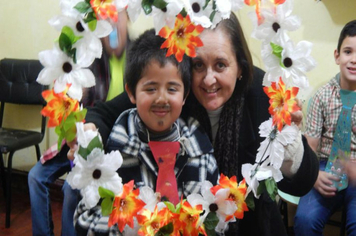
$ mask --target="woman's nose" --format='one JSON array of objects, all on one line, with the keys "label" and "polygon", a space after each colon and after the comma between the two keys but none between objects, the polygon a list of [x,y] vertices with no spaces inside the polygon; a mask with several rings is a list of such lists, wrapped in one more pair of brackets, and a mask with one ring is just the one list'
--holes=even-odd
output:
[{"label": "woman's nose", "polygon": [[215,73],[211,70],[208,70],[206,75],[204,79],[204,81],[205,85],[210,86],[214,84],[215,83],[216,83]]}]

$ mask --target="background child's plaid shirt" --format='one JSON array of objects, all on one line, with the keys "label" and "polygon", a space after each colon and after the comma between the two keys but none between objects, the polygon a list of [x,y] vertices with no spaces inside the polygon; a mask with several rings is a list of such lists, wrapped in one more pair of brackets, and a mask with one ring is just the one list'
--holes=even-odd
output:
[{"label": "background child's plaid shirt", "polygon": [[[337,123],[338,118],[342,108],[342,104],[340,95],[339,74],[337,74],[334,78],[330,80],[327,84],[318,89],[316,93],[312,98],[309,105],[308,110],[306,122],[306,129],[305,134],[311,137],[320,138],[320,142],[318,150],[318,155],[322,161],[322,159],[327,160],[331,151],[332,144],[335,130]],[[355,105],[352,110],[352,130],[350,130],[351,134],[351,158],[356,159],[356,107]]]}]

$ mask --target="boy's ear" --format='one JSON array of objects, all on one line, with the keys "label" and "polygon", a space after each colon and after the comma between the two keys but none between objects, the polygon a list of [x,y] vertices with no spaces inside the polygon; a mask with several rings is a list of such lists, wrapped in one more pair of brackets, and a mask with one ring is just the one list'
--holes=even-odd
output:
[{"label": "boy's ear", "polygon": [[128,95],[131,102],[131,103],[136,104],[136,100],[133,94],[129,88],[126,82],[125,87],[125,89]]},{"label": "boy's ear", "polygon": [[340,63],[339,59],[340,55],[337,49],[335,49],[334,54],[334,55],[335,62],[338,66]]}]

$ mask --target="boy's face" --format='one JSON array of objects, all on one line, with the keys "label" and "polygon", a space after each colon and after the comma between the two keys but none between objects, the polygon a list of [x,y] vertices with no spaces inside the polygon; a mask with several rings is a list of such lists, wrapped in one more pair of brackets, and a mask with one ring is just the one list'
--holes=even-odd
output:
[{"label": "boy's face", "polygon": [[137,84],[136,89],[136,94],[135,98],[126,85],[126,87],[129,97],[132,103],[136,104],[137,109],[140,117],[150,131],[155,132],[162,132],[170,129],[173,124],[179,117],[184,103],[184,84],[176,66],[171,63],[168,63],[161,68],[158,62],[152,61],[145,69],[142,77]]},{"label": "boy's face", "polygon": [[337,52],[337,50],[335,50],[334,55],[336,64],[339,65],[340,69],[340,84],[342,89],[352,90],[356,90],[356,36],[354,37],[349,37],[349,36],[344,39],[340,48],[340,52]]}]

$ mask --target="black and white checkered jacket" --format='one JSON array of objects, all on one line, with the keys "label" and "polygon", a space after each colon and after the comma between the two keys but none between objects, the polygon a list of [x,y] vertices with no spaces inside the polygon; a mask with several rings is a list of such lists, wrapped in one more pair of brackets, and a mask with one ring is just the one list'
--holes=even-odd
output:
[{"label": "black and white checkered jacket", "polygon": [[[200,126],[197,120],[188,117],[187,123],[181,119],[177,119],[180,136],[179,140],[167,140],[163,137],[160,141],[180,141],[181,148],[176,160],[175,171],[177,179],[178,189],[179,195],[185,197],[192,193],[199,193],[201,184],[204,180],[208,180],[215,185],[218,180],[218,169],[216,161],[213,155],[213,148],[209,139]],[[140,140],[135,123],[135,118],[137,113],[137,109],[131,109],[124,112],[117,120],[113,128],[107,143],[107,151],[115,150],[119,150],[123,157],[123,163],[118,172],[124,183],[134,179],[136,187],[148,186],[154,189],[157,177],[158,169],[157,165],[153,157],[146,140],[142,141],[142,134]],[[75,227],[79,235],[121,235],[116,225],[108,229],[108,216],[102,216],[100,205],[87,210],[82,202],[80,202],[75,213]]]}]

